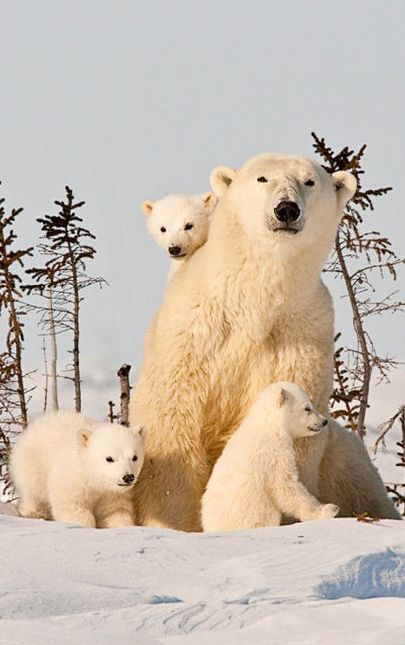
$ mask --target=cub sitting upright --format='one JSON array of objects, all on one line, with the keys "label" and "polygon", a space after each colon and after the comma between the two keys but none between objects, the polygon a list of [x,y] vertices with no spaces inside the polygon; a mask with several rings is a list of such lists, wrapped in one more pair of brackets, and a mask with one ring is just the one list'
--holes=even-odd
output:
[{"label": "cub sitting upright", "polygon": [[154,202],[146,199],[142,204],[142,209],[147,217],[148,230],[157,243],[168,253],[173,262],[170,269],[169,278],[175,273],[181,264],[206,242],[208,234],[211,215],[215,207],[217,199],[212,193],[208,192],[203,194],[172,194]]},{"label": "cub sitting upright", "polygon": [[327,421],[315,408],[301,387],[293,383],[281,382],[267,387],[253,405],[246,418],[230,439],[214,468],[202,500],[202,523],[204,531],[221,531],[279,525],[283,513],[302,521],[335,517],[340,508],[332,504],[322,504],[299,482],[293,442],[295,438],[315,435],[327,426]]},{"label": "cub sitting upright", "polygon": [[89,527],[103,528],[134,525],[130,491],[137,480],[143,464],[145,430],[141,425],[129,428],[115,424],[95,422],[77,413],[60,411],[41,417],[28,427],[16,442],[12,452],[10,464],[12,479],[21,498],[18,509],[22,516],[57,520]]}]

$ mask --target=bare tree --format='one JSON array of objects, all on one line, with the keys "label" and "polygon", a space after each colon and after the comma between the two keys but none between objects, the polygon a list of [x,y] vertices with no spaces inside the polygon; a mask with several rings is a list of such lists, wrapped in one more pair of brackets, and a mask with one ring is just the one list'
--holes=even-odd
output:
[{"label": "bare tree", "polygon": [[367,327],[367,321],[370,316],[404,311],[405,303],[396,297],[396,292],[392,292],[381,298],[377,298],[374,276],[396,280],[398,265],[403,264],[405,260],[396,254],[389,239],[378,231],[369,231],[364,226],[363,215],[366,210],[374,210],[373,200],[388,193],[392,187],[385,187],[374,189],[363,189],[362,184],[363,169],[362,164],[366,148],[364,144],[356,153],[347,146],[336,153],[326,144],[325,140],[312,133],[314,150],[321,156],[323,167],[329,174],[339,170],[349,170],[355,175],[358,182],[357,191],[347,207],[335,239],[335,251],[325,270],[337,278],[343,279],[347,296],[350,304],[356,343],[355,348],[349,345],[339,346],[335,353],[335,388],[332,400],[333,415],[340,419],[363,439],[365,432],[365,422],[369,399],[371,378],[374,370],[379,380],[389,381],[389,371],[399,363],[393,357],[379,355]]},{"label": "bare tree", "polygon": [[114,411],[115,403],[111,400],[109,401],[108,402],[108,415],[107,415],[110,422],[110,423],[114,423],[118,418],[118,416]]},{"label": "bare tree", "polygon": [[[48,408],[48,400],[49,380],[49,376],[47,356],[46,349],[45,340],[43,337],[42,342],[42,348],[44,364],[44,368],[45,372],[44,375],[45,379],[44,390],[44,395],[43,412],[45,413]],[[57,407],[53,409],[58,409]]]},{"label": "bare tree", "polygon": [[[68,330],[66,323],[68,303],[64,294],[63,285],[60,289],[55,283],[54,270],[46,266],[42,276],[38,273],[43,269],[27,269],[27,275],[34,274],[37,283],[24,285],[22,289],[30,295],[39,295],[43,300],[43,304],[30,302],[26,304],[27,308],[40,314],[39,325],[43,339],[43,350],[45,366],[46,394],[45,411],[48,407],[48,380],[51,385],[50,389],[51,409],[54,411],[59,409],[58,392],[58,357],[57,334]],[[45,341],[48,337],[50,342],[50,370],[48,370],[46,347]],[[46,254],[46,245],[39,245],[38,248],[41,254]]]},{"label": "bare tree", "polygon": [[24,325],[22,320],[27,310],[20,304],[22,280],[19,271],[24,265],[23,259],[32,255],[32,247],[18,250],[14,248],[17,237],[13,229],[16,220],[23,208],[13,209],[7,216],[4,207],[5,198],[0,198],[0,314],[6,311],[8,320],[5,347],[0,356],[0,423],[18,425],[26,427],[28,420],[27,395],[24,385],[24,374],[22,362],[23,344],[24,337],[23,332]]},{"label": "bare tree", "polygon": [[26,313],[25,307],[20,303],[22,280],[19,269],[23,269],[25,257],[32,255],[32,247],[24,249],[16,249],[15,244],[17,237],[13,228],[23,208],[12,209],[10,214],[6,214],[4,203],[5,199],[0,197],[0,316],[6,313],[6,320],[0,320],[5,328],[5,345],[0,351],[0,478],[3,483],[3,493],[10,493],[12,488],[8,473],[8,460],[11,448],[10,436],[22,427],[26,427],[28,420],[28,396],[30,390],[26,389],[24,380],[27,375],[24,371],[22,358],[24,337],[23,332],[23,318]]},{"label": "bare tree", "polygon": [[10,437],[6,435],[4,431],[0,429],[0,480],[2,483],[2,491],[1,491],[3,495],[11,496],[14,488],[10,476],[8,465],[11,452],[11,442]]},{"label": "bare tree", "polygon": [[123,364],[119,369],[117,374],[120,380],[120,421],[121,425],[128,426],[129,424],[129,407],[130,393],[129,374],[131,366],[127,364]]},{"label": "bare tree", "polygon": [[120,412],[115,414],[114,410],[115,404],[112,400],[108,401],[108,418],[111,423],[117,421],[122,425],[129,427],[129,409],[130,393],[131,387],[129,381],[129,373],[131,369],[131,366],[127,364],[123,364],[119,369],[117,373],[120,383]]},{"label": "bare tree", "polygon": [[[379,447],[382,446],[383,450],[386,451],[386,438],[389,432],[394,428],[399,425],[401,433],[401,439],[395,443],[399,450],[396,454],[399,458],[399,462],[395,465],[401,468],[405,468],[405,405],[402,405],[392,417],[379,426],[378,431],[380,431],[372,449],[375,455]],[[402,514],[405,518],[405,479],[402,483],[395,482],[386,484],[387,491],[395,496],[393,497],[400,509],[402,505]],[[403,471],[402,476],[405,477],[405,471]]]},{"label": "bare tree", "polygon": [[72,368],[75,393],[75,410],[81,412],[80,338],[80,306],[82,301],[81,290],[96,283],[100,286],[107,283],[100,277],[91,277],[86,274],[86,265],[89,260],[94,259],[96,251],[88,242],[96,237],[87,229],[82,226],[83,219],[76,213],[86,202],[76,202],[72,190],[66,185],[66,201],[54,201],[60,209],[58,215],[47,215],[37,220],[41,225],[44,242],[39,248],[42,255],[48,258],[42,267],[31,268],[27,272],[34,278],[34,283],[27,286],[28,293],[35,293],[42,296],[47,300],[45,306],[36,308],[42,313],[41,323],[51,338],[51,366],[53,407],[58,408],[57,389],[57,334],[69,330],[73,336],[72,350],[73,362]]}]

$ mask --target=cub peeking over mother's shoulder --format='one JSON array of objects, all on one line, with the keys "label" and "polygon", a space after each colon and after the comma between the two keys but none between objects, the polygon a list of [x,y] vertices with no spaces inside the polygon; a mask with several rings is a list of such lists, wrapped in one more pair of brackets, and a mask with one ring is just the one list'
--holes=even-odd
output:
[{"label": "cub peeking over mother's shoulder", "polygon": [[164,249],[172,260],[169,278],[174,274],[182,263],[207,241],[211,216],[218,200],[213,193],[208,192],[201,194],[170,194],[156,201],[146,200],[142,202],[142,209],[147,218],[147,226],[150,233],[159,246]]},{"label": "cub peeking over mother's shoulder", "polygon": [[251,408],[245,419],[229,440],[215,465],[202,500],[202,523],[204,531],[219,531],[256,528],[281,524],[282,513],[302,521],[335,517],[340,509],[333,504],[323,504],[312,495],[299,480],[293,440],[302,437],[314,437],[328,425],[327,419],[316,410],[306,393],[296,383],[280,382],[266,387]]},{"label": "cub peeking over mother's shoulder", "polygon": [[12,452],[10,463],[11,478],[21,499],[18,506],[19,514],[25,517],[51,519],[94,528],[104,528],[134,525],[132,505],[132,489],[137,480],[144,461],[144,443],[146,432],[144,426],[125,427],[117,424],[101,423],[74,412],[60,411],[40,417],[29,426],[17,440]]}]

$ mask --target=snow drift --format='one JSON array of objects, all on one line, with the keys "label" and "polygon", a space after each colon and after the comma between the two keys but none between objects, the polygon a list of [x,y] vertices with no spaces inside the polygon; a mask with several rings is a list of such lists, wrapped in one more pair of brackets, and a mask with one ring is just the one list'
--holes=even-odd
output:
[{"label": "snow drift", "polygon": [[385,521],[370,525],[348,519],[328,520],[224,534],[192,534],[140,527],[104,530],[86,529],[57,523],[3,516],[0,520],[1,541],[0,608],[0,645],[63,645],[80,641],[94,645],[128,642],[146,645],[188,643],[196,645],[201,643],[243,645],[248,642],[287,645],[335,645],[349,642],[354,645],[405,645],[405,522]]}]

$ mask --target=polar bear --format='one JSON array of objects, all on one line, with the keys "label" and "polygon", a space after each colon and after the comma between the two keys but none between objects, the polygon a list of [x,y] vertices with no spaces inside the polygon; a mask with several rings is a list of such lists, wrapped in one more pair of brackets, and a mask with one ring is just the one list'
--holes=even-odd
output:
[{"label": "polar bear", "polygon": [[17,440],[13,449],[10,462],[10,473],[20,499],[18,508],[20,515],[27,517],[51,519],[84,526],[103,528],[134,525],[130,492],[137,480],[143,464],[145,428],[141,426],[127,428],[117,424],[103,423],[88,419],[79,413],[60,411],[39,418],[31,424]]},{"label": "polar bear", "polygon": [[213,193],[208,192],[203,194],[171,194],[156,201],[146,200],[142,202],[142,209],[147,218],[147,228],[154,239],[168,254],[172,260],[169,273],[169,280],[184,261],[207,241],[210,219],[217,200]]},{"label": "polar bear", "polygon": [[332,504],[322,504],[308,492],[299,480],[293,440],[299,437],[314,436],[328,425],[328,420],[316,410],[306,393],[296,384],[282,382],[268,386],[256,400],[245,419],[229,440],[214,467],[202,500],[202,526],[204,531],[222,531],[254,528],[280,524],[283,513],[301,521],[335,517],[340,509]]},{"label": "polar bear", "polygon": [[[207,242],[188,260],[166,287],[163,302],[148,334],[138,381],[130,406],[130,418],[145,424],[148,429],[147,461],[138,485],[141,493],[134,502],[142,523],[200,531],[200,501],[212,469],[224,446],[263,389],[269,384],[280,381],[296,382],[304,389],[321,413],[326,415],[333,382],[334,313],[331,297],[321,278],[322,268],[332,247],[343,209],[356,190],[356,178],[344,170],[328,175],[320,165],[306,158],[290,155],[264,154],[249,160],[238,171],[221,165],[211,173],[211,185],[220,200],[212,216]],[[331,430],[310,438],[295,439],[300,480],[316,498],[337,504],[345,515],[364,511],[382,517],[399,517],[363,447],[335,424],[331,424]]]}]

